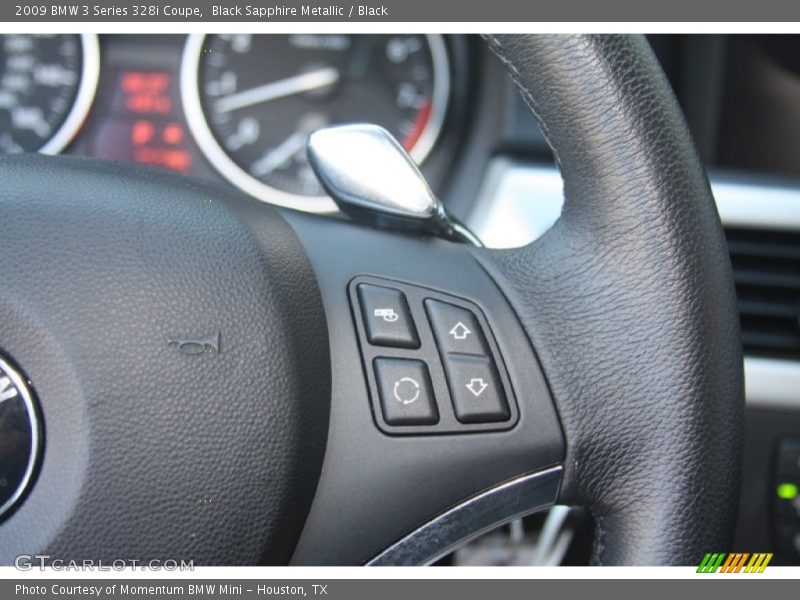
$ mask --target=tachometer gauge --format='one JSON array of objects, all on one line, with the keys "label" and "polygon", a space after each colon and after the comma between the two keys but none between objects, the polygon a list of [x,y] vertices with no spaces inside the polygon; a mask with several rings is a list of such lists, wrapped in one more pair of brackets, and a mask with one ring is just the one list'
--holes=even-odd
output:
[{"label": "tachometer gauge", "polygon": [[0,153],[40,152],[50,154],[58,153],[68,144],[83,122],[92,104],[99,74],[99,53],[97,37],[93,35],[42,35],[10,34],[0,36]]},{"label": "tachometer gauge", "polygon": [[306,137],[314,129],[340,123],[367,122],[381,125],[396,136],[419,164],[433,148],[445,118],[449,93],[449,66],[444,40],[438,35],[251,35],[190,35],[185,48],[181,76],[182,97],[189,125],[203,152],[222,175],[249,194],[273,203],[313,211],[333,210],[334,206],[317,181],[305,155]]}]

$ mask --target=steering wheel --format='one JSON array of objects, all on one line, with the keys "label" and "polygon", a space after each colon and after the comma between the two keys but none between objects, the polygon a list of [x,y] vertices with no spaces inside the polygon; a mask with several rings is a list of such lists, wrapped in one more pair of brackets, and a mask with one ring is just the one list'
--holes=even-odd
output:
[{"label": "steering wheel", "polygon": [[624,36],[501,36],[487,37],[542,126],[562,172],[566,200],[561,218],[542,238],[519,250],[493,251],[421,235],[365,227],[340,219],[276,209],[228,189],[145,168],[69,157],[11,156],[0,160],[0,349],[24,377],[37,404],[42,446],[36,476],[0,525],[0,564],[21,554],[48,554],[51,559],[193,560],[199,564],[425,564],[490,527],[556,503],[585,505],[596,521],[595,564],[690,564],[730,543],[738,494],[743,408],[742,359],[732,277],[722,229],[704,172],[676,102],[645,38]]}]

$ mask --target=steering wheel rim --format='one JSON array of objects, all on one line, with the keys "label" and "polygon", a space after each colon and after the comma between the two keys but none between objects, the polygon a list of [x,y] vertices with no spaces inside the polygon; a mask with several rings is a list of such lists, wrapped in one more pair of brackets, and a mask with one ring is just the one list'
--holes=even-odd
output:
[{"label": "steering wheel rim", "polygon": [[[325,217],[274,209],[226,189],[147,169],[62,157],[7,157],[0,159],[1,198],[8,235],[0,238],[0,347],[30,380],[44,421],[45,447],[38,476],[17,507],[0,522],[0,563],[20,554],[49,552],[53,558],[191,558],[198,564],[424,562],[489,525],[559,502],[588,507],[597,522],[595,564],[689,564],[730,541],[735,516],[742,434],[743,386],[741,351],[730,263],[709,186],[674,97],[644,37],[614,36],[487,36],[488,44],[504,63],[542,125],[564,177],[566,202],[562,216],[552,229],[528,247],[510,251],[477,249],[415,234],[397,234]],[[459,418],[451,363],[428,311],[430,300],[462,309],[487,339],[470,364],[490,365],[484,373],[504,393],[510,409],[483,422]],[[386,358],[426,365],[438,421],[387,423],[374,361]],[[404,295],[419,338],[417,346],[371,343],[360,285],[387,287]],[[145,396],[136,396],[136,376],[150,375]],[[221,414],[214,408],[223,396],[235,410]],[[171,451],[183,464],[163,458]]]},{"label": "steering wheel rim", "polygon": [[517,311],[547,375],[567,439],[567,455],[560,502],[588,507],[597,526],[593,561],[598,564],[694,564],[708,549],[729,547],[737,511],[743,431],[743,363],[734,288],[726,242],[706,176],[670,86],[644,36],[594,36],[487,36],[489,45],[505,65],[548,138],[564,181],[565,203],[561,218],[543,237],[519,251],[484,253],[482,262],[505,291]]}]

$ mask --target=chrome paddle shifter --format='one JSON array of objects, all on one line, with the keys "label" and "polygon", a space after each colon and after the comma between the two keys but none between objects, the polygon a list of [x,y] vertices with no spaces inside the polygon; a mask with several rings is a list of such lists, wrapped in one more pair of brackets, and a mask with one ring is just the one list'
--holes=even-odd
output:
[{"label": "chrome paddle shifter", "polygon": [[392,135],[380,126],[369,124],[353,124],[320,129],[309,135],[307,146],[308,159],[321,184],[342,210],[356,220],[392,229],[424,231],[441,237],[482,246],[480,240],[463,225],[449,216],[440,200],[433,193],[414,162]]}]

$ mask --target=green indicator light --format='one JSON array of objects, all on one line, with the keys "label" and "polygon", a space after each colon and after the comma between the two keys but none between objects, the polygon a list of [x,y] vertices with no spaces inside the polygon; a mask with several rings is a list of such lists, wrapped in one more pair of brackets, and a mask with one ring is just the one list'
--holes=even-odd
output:
[{"label": "green indicator light", "polygon": [[795,499],[798,495],[798,485],[791,483],[783,483],[778,486],[777,491],[778,496],[782,499],[787,500],[791,500]]}]

